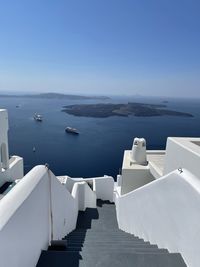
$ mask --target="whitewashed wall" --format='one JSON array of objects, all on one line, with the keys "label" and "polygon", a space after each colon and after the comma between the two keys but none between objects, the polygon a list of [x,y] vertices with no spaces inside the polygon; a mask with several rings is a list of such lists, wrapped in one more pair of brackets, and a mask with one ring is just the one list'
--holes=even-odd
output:
[{"label": "whitewashed wall", "polygon": [[200,157],[200,147],[196,145],[191,143],[190,140],[197,140],[194,138],[168,138],[167,141],[166,152],[164,168],[164,174],[166,174],[176,169],[181,168],[185,168],[192,172],[192,173],[198,177],[200,177],[199,167]]},{"label": "whitewashed wall", "polygon": [[96,208],[96,193],[93,191],[91,189],[86,182],[82,181],[84,182],[78,182],[74,184],[72,191],[72,195],[78,202],[78,209],[81,211],[83,211],[87,208]]},{"label": "whitewashed wall", "polygon": [[93,187],[93,191],[95,192],[96,196],[96,198],[104,200],[108,200],[112,202],[113,200],[114,185],[114,181],[113,177],[105,175],[105,176],[100,177],[86,178],[73,178],[67,177],[64,184],[66,188],[67,188],[69,192],[73,192],[72,191],[74,184],[82,182],[86,182],[90,183]]},{"label": "whitewashed wall", "polygon": [[71,193],[74,185],[77,181],[73,180],[71,177],[67,177],[66,180],[65,185],[68,191]]},{"label": "whitewashed wall", "polygon": [[108,201],[113,202],[114,185],[114,181],[113,177],[109,176],[103,176],[105,177],[94,178],[93,181],[93,189],[96,193],[97,198],[99,199],[106,200],[110,200]]},{"label": "whitewashed wall", "polygon": [[151,173],[148,166],[142,166],[138,165],[135,169],[123,169],[122,172],[121,189],[121,193],[122,195],[132,191],[149,183],[153,181],[154,179],[154,178]]},{"label": "whitewashed wall", "polygon": [[23,178],[24,176],[24,169],[23,158],[22,158],[18,156],[12,156],[9,161],[9,169],[8,174],[10,181],[14,181],[14,180]]},{"label": "whitewashed wall", "polygon": [[200,180],[185,169],[181,175],[177,170],[161,178],[134,191],[120,197],[118,196],[116,200],[117,215],[119,228],[125,231],[136,235],[158,245],[159,247],[168,249],[172,252],[180,252],[188,266],[193,267],[199,267],[200,259],[200,248],[199,244],[200,236]]},{"label": "whitewashed wall", "polygon": [[52,191],[51,196],[52,200],[53,222],[53,238],[54,240],[61,239],[68,233],[75,229],[78,213],[78,203],[77,199],[74,199],[71,195],[66,189],[67,188],[63,187],[51,171],[50,173],[52,187],[51,185]]},{"label": "whitewashed wall", "polygon": [[55,239],[63,237],[66,233],[74,229],[76,225],[77,213],[77,203],[66,189],[59,183],[54,175],[43,166],[37,166],[30,171],[0,202],[0,251],[1,267],[35,267],[42,249],[47,249],[50,242],[51,235],[50,204],[52,202],[53,226],[53,238]]},{"label": "whitewashed wall", "polygon": [[9,161],[9,165],[8,169],[7,169],[2,172],[0,170],[0,186],[2,186],[5,182],[9,181],[11,182],[17,180],[15,179],[19,179],[23,178],[24,174],[23,158],[16,156],[12,156]]}]

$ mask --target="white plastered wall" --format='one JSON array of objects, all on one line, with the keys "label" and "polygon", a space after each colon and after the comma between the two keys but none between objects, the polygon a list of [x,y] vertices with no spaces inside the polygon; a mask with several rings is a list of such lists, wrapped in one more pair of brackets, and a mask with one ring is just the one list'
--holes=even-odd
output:
[{"label": "white plastered wall", "polygon": [[199,177],[195,176],[188,171],[184,169],[182,173],[177,170],[134,191],[120,197],[118,195],[115,200],[116,205],[119,228],[127,232],[145,239],[145,240],[157,245],[162,248],[166,248],[171,252],[180,252],[188,266],[195,267],[199,267],[200,257],[200,249],[199,245],[200,235],[200,184]]},{"label": "white plastered wall", "polygon": [[199,177],[200,171],[199,173],[200,153],[200,146],[197,145],[191,142],[193,142],[199,140],[200,140],[200,138],[175,138],[171,137],[167,139],[166,153],[164,165],[164,174],[166,174],[176,169],[181,168],[185,168],[192,172],[192,173],[198,177]]},{"label": "white plastered wall", "polygon": [[[76,223],[78,211],[77,202],[63,186],[59,182],[53,174],[43,166],[37,166],[30,171],[0,202],[0,251],[1,267],[35,267],[42,249],[47,249],[48,246],[53,235],[53,239],[60,239],[76,227]],[[52,210],[52,222],[51,219],[50,210]]]}]

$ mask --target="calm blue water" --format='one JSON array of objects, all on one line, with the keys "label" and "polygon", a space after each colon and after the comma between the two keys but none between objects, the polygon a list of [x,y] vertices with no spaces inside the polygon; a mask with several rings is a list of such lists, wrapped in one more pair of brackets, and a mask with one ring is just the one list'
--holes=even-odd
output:
[{"label": "calm blue water", "polygon": [[[62,106],[69,104],[86,103],[86,101],[71,101],[51,99],[53,100],[22,98],[0,98],[0,108],[8,108],[10,128],[9,134],[10,154],[16,154],[24,157],[25,169],[26,172],[37,164],[49,163],[51,170],[57,175],[65,174],[76,177],[82,177],[97,176],[106,174],[116,176],[122,163],[123,155],[123,150],[131,148],[134,136],[147,138],[147,149],[164,149],[167,136],[200,136],[200,100],[172,100],[167,104],[170,109],[192,113],[196,117],[192,118],[170,117],[166,116],[164,117],[140,118],[131,116],[127,118],[120,117],[102,118],[104,119],[76,117],[61,112]],[[77,127],[81,134],[77,136],[66,134],[64,130],[66,126]],[[41,123],[33,121],[33,115],[36,111],[44,116],[44,121]],[[161,103],[161,99],[154,99],[137,99],[138,102],[155,103]],[[128,100],[116,98],[112,102],[125,102]],[[35,153],[31,150],[34,146],[37,148]],[[16,108],[17,104],[21,104],[21,108]],[[94,101],[87,101],[87,103],[94,103]]]}]

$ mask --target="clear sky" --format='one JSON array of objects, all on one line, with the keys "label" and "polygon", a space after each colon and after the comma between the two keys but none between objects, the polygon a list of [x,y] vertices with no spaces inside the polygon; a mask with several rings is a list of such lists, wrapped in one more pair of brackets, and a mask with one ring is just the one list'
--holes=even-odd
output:
[{"label": "clear sky", "polygon": [[195,97],[200,97],[200,0],[194,0],[65,0],[0,0],[0,91],[24,91],[28,92],[39,91],[43,92],[52,91],[69,93],[94,94],[108,94],[127,95],[132,94]]}]

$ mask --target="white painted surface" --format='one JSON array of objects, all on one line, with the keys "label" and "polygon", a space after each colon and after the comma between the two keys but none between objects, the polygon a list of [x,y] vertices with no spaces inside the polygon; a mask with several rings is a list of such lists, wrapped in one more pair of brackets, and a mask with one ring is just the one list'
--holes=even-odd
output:
[{"label": "white painted surface", "polygon": [[77,204],[68,191],[59,183],[54,175],[43,166],[37,166],[30,171],[24,178],[20,180],[14,188],[0,201],[0,251],[1,267],[35,267],[42,249],[47,249],[51,235],[50,204],[52,202],[53,228],[53,238],[58,239],[65,236],[64,235],[68,232],[74,229],[76,225],[77,208]]},{"label": "white painted surface", "polygon": [[85,182],[90,183],[92,188],[95,192],[96,194],[96,198],[98,198],[104,200],[108,200],[112,202],[113,201],[114,181],[113,177],[105,175],[106,176],[101,177],[85,178],[72,178],[68,176],[63,176],[57,177],[62,184],[67,188],[69,192],[73,192],[72,191],[74,184],[81,182]]},{"label": "white painted surface", "polygon": [[24,169],[23,158],[22,158],[18,156],[12,156],[10,160],[9,161],[9,170],[8,175],[9,181],[14,181],[18,179],[20,179],[24,177]]},{"label": "white painted surface", "polygon": [[130,150],[126,150],[124,153],[123,163],[122,168],[121,190],[121,194],[125,194],[142,186],[154,180],[154,178],[150,172],[148,164],[147,166],[146,166],[138,164],[133,164],[131,160],[131,152]]},{"label": "white painted surface", "polygon": [[199,267],[200,259],[200,248],[199,244],[200,236],[200,184],[199,177],[193,176],[191,173],[184,169],[182,174],[177,170],[134,191],[120,197],[118,196],[116,200],[117,216],[120,229],[133,234],[158,245],[159,247],[169,249],[170,252],[180,252],[188,266],[195,267]]},{"label": "white painted surface", "polygon": [[113,177],[109,176],[103,176],[105,177],[101,177],[93,179],[93,189],[96,193],[97,198],[103,200],[110,200],[108,201],[113,202],[114,183],[114,181]]},{"label": "white painted surface", "polygon": [[154,177],[156,179],[161,178],[159,177],[163,176],[164,163],[165,157],[165,150],[148,150],[147,153],[147,159],[149,168],[151,173]]},{"label": "white painted surface", "polygon": [[78,182],[74,184],[72,191],[72,195],[78,202],[78,208],[80,211],[84,211],[87,208],[96,208],[96,193],[93,191],[91,189],[85,181],[81,182]]},{"label": "white painted surface", "polygon": [[146,140],[143,138],[139,138],[135,137],[133,142],[131,154],[131,160],[132,162],[137,164],[141,164],[145,165],[147,163],[146,156]]},{"label": "white painted surface", "polygon": [[9,181],[13,181],[17,179],[21,179],[24,175],[23,159],[20,157],[14,156],[9,159],[8,135],[8,128],[9,130],[8,123],[8,115],[7,110],[3,109],[0,109],[0,186],[2,186],[5,182]]},{"label": "white painted surface", "polygon": [[2,169],[0,173],[0,186],[2,186],[5,182],[9,181],[10,182],[16,181],[15,180],[23,178],[24,174],[24,171],[23,158],[16,156],[12,156],[9,161],[9,166],[7,170]]},{"label": "white painted surface", "polygon": [[66,188],[61,185],[52,172],[50,172],[52,187],[52,200],[53,222],[53,238],[54,240],[61,239],[67,234],[75,229],[78,213],[78,203],[77,199],[74,199],[71,195],[66,189]]},{"label": "white painted surface", "polygon": [[118,174],[120,175],[117,175],[117,185],[115,186],[119,186],[117,187],[121,186],[122,182],[122,175]]},{"label": "white painted surface", "polygon": [[200,150],[200,146],[194,143],[200,141],[200,138],[173,138],[171,137],[167,139],[167,141],[166,154],[164,168],[164,174],[166,174],[176,169],[181,168],[185,168],[192,172],[192,173],[198,177],[199,177]]},{"label": "white painted surface", "polygon": [[66,175],[62,176],[57,176],[58,180],[65,186],[70,193],[72,192],[73,187],[76,182],[85,181],[85,179],[81,178],[73,178]]},{"label": "white painted surface", "polygon": [[0,109],[0,169],[2,168],[7,169],[9,166],[9,159],[8,142],[8,115],[7,110],[3,109]]}]

